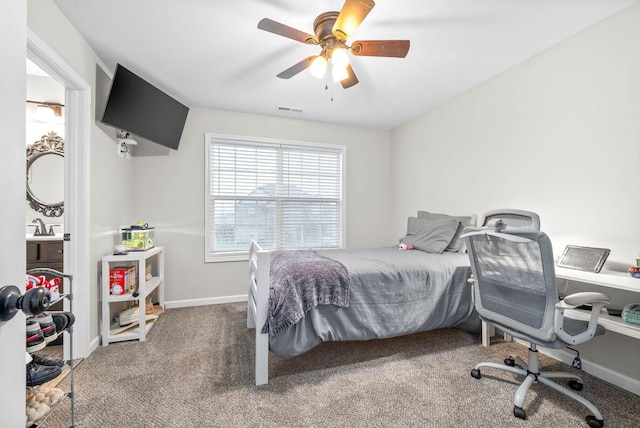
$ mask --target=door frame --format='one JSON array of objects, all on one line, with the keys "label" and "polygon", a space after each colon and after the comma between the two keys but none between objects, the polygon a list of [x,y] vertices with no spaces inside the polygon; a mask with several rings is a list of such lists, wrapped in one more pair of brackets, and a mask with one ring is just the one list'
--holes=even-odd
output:
[{"label": "door frame", "polygon": [[[91,300],[90,261],[90,131],[91,105],[91,86],[81,77],[38,36],[31,30],[27,28],[27,58],[40,67],[65,88],[65,154],[64,158],[65,172],[65,190],[64,233],[71,237],[64,241],[64,270],[73,276],[73,312],[76,320],[73,327],[73,358],[86,358],[90,353]],[[68,359],[70,355],[69,341],[64,341],[64,357]],[[65,310],[69,310],[69,301],[65,300]]]}]

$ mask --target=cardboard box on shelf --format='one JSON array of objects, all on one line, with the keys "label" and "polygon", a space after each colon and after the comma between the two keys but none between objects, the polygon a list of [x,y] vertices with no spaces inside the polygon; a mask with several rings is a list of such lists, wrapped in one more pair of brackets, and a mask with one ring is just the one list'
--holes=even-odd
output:
[{"label": "cardboard box on shelf", "polygon": [[109,290],[111,295],[119,295],[126,294],[133,291],[136,287],[136,266],[122,266],[120,267],[115,267],[111,268],[109,273],[110,277],[109,284]]}]

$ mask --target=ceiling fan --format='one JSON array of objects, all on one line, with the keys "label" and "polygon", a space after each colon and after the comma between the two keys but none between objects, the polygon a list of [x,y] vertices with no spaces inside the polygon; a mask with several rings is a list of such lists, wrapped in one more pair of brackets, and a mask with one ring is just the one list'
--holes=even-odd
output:
[{"label": "ceiling fan", "polygon": [[322,49],[319,55],[310,56],[278,74],[279,78],[288,79],[308,68],[313,75],[319,78],[323,77],[327,69],[328,61],[331,60],[333,79],[340,82],[345,89],[357,84],[358,80],[349,62],[348,51],[357,56],[370,56],[403,58],[407,55],[410,45],[410,40],[371,40],[355,41],[349,46],[347,41],[376,4],[371,0],[346,0],[340,12],[331,11],[323,13],[314,20],[314,35],[309,34],[267,18],[262,19],[258,24],[259,29],[283,36],[306,44],[317,45]]}]

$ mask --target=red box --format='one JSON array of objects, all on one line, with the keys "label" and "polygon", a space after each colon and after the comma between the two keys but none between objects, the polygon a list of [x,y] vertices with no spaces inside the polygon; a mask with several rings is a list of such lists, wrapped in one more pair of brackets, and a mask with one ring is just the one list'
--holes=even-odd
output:
[{"label": "red box", "polygon": [[111,295],[120,295],[128,293],[135,289],[136,283],[136,266],[125,266],[123,267],[115,267],[110,269],[109,290]]}]

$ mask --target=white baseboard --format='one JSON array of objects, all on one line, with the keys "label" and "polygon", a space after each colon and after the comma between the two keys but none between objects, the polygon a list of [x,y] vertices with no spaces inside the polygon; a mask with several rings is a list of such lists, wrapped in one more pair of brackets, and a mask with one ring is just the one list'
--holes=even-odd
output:
[{"label": "white baseboard", "polygon": [[[165,301],[165,309],[175,308],[190,307],[219,304],[241,302],[246,302],[248,297],[247,295],[237,295],[235,296],[229,296],[214,298],[184,300],[170,301]],[[99,347],[100,343],[100,337],[98,336],[91,340],[89,346],[89,351],[87,357]]]},{"label": "white baseboard", "polygon": [[[615,371],[596,363],[591,362],[581,356],[582,370],[610,383],[620,387],[637,395],[640,395],[640,380],[635,379]],[[571,365],[576,354],[565,349],[557,349],[539,348],[540,352],[565,363]]]},{"label": "white baseboard", "polygon": [[[640,380],[628,376],[581,357],[582,370],[590,374],[635,394],[640,396]],[[567,364],[571,365],[575,357],[575,353],[569,351],[565,348],[561,349],[555,349],[539,347],[538,350],[542,353]],[[517,342],[525,346],[529,346],[528,342],[525,342],[518,339],[513,339]]]},{"label": "white baseboard", "polygon": [[219,304],[241,302],[246,302],[248,297],[247,295],[237,295],[233,296],[229,296],[213,298],[197,299],[183,300],[169,301],[165,301],[165,308],[169,309],[174,308],[190,307]]},{"label": "white baseboard", "polygon": [[89,344],[89,355],[95,351],[99,347],[100,343],[100,336],[98,336],[91,340]]}]

